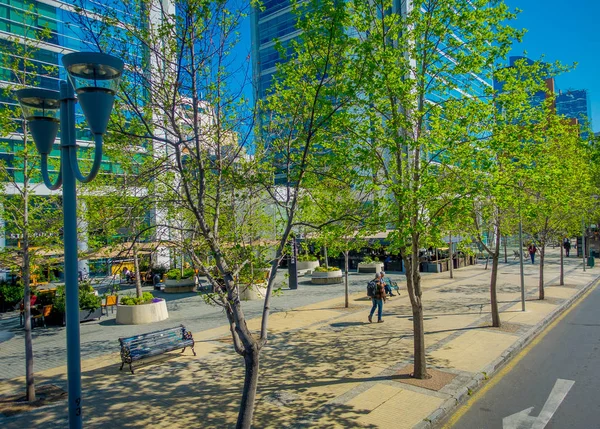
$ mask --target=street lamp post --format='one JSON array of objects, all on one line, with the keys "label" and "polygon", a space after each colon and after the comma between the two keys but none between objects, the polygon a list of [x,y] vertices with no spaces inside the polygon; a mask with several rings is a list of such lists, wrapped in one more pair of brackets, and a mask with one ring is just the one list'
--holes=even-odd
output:
[{"label": "street lamp post", "polygon": [[[123,62],[119,59],[102,53],[75,52],[64,56],[62,62],[69,75],[69,80],[60,82],[60,92],[35,88],[28,88],[15,91],[37,148],[41,156],[41,171],[44,183],[51,190],[63,189],[63,231],[65,268],[68,398],[68,411],[69,429],[82,429],[82,410],[78,279],[76,181],[89,182],[97,175],[102,161],[102,142],[107,126],[115,95],[123,69]],[[77,159],[77,147],[75,131],[75,92],[94,137],[95,143],[94,161],[90,172],[86,177],[81,174]],[[48,157],[52,150],[60,125],[61,135],[61,164],[56,183],[51,181],[48,170]]]}]

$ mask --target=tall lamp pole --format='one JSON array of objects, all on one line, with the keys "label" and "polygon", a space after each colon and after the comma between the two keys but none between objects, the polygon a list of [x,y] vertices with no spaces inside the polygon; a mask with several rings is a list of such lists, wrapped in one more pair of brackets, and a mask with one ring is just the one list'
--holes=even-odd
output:
[{"label": "tall lamp pole", "polygon": [[[123,70],[123,61],[112,56],[100,53],[78,52],[63,56],[62,62],[69,75],[69,80],[60,82],[60,92],[35,88],[27,88],[16,91],[16,95],[22,108],[23,114],[29,125],[37,149],[41,156],[41,171],[44,183],[51,190],[63,189],[63,232],[65,264],[68,400],[68,417],[70,429],[79,429],[83,428],[82,415],[78,273],[77,234],[76,180],[86,183],[94,179],[99,171],[102,159],[102,145],[115,95]],[[94,137],[95,143],[94,161],[90,173],[84,177],[79,168],[77,157],[75,106],[77,100],[80,104]],[[49,178],[48,157],[52,150],[60,126],[61,135],[61,166],[55,183]]]}]

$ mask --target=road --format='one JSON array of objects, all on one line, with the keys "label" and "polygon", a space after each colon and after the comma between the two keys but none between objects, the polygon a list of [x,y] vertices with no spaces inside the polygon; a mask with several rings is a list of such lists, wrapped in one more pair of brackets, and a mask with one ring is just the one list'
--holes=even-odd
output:
[{"label": "road", "polygon": [[516,359],[497,375],[498,379],[491,379],[489,388],[484,387],[450,419],[445,427],[457,429],[540,429],[547,428],[600,429],[600,287],[596,286],[591,293],[548,330],[541,334],[543,338],[524,350]]}]

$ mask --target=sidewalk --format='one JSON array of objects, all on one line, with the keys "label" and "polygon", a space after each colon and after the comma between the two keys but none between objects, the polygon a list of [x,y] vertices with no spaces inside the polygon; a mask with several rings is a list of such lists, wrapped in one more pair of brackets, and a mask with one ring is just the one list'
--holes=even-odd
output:
[{"label": "sidewalk", "polygon": [[[383,324],[368,324],[366,318],[370,305],[364,291],[351,295],[351,308],[344,309],[342,296],[271,315],[269,344],[262,354],[258,396],[254,422],[254,428],[408,428],[427,425],[498,367],[570,300],[590,286],[600,274],[598,268],[582,272],[580,259],[566,259],[565,287],[558,287],[557,249],[550,252],[546,269],[546,301],[537,301],[537,266],[526,265],[527,311],[521,312],[518,264],[500,265],[499,283],[502,329],[491,328],[489,310],[489,271],[480,265],[455,270],[453,280],[445,272],[423,277],[426,341],[429,370],[433,377],[425,382],[408,378],[412,356],[412,325],[410,304],[404,286],[401,295],[385,303]],[[197,356],[173,354],[159,362],[139,367],[135,375],[119,370],[120,360],[116,353],[83,361],[84,419],[86,428],[114,427],[227,428],[234,426],[243,382],[243,361],[233,351],[227,325],[195,333]],[[64,401],[13,417],[0,417],[0,426],[7,428],[40,427],[43,423],[66,428],[66,405]],[[49,383],[66,388],[65,366],[35,373],[37,385]],[[22,389],[22,378],[0,382],[0,395]],[[248,322],[252,330],[259,330],[259,318]]]}]

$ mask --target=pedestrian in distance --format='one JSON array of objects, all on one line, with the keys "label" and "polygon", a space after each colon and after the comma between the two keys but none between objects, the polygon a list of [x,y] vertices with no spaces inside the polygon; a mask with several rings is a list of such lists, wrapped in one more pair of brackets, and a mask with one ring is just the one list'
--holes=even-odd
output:
[{"label": "pedestrian in distance", "polygon": [[571,244],[569,238],[565,238],[564,241],[563,246],[565,251],[566,257],[569,257],[570,253]]},{"label": "pedestrian in distance", "polygon": [[385,272],[381,270],[380,274],[380,278],[384,285],[384,289],[387,296],[395,296],[392,291],[392,283],[389,277],[385,277]]},{"label": "pedestrian in distance", "polygon": [[536,246],[532,243],[530,243],[528,247],[528,251],[531,259],[531,263],[534,264],[535,262],[535,254],[537,251],[537,250]]},{"label": "pedestrian in distance", "polygon": [[372,316],[377,308],[378,324],[383,322],[382,316],[383,308],[383,304],[386,299],[386,295],[383,281],[382,280],[382,276],[377,273],[375,279],[371,281],[367,287],[367,291],[372,300],[372,307],[368,319],[370,324],[372,321]]}]

